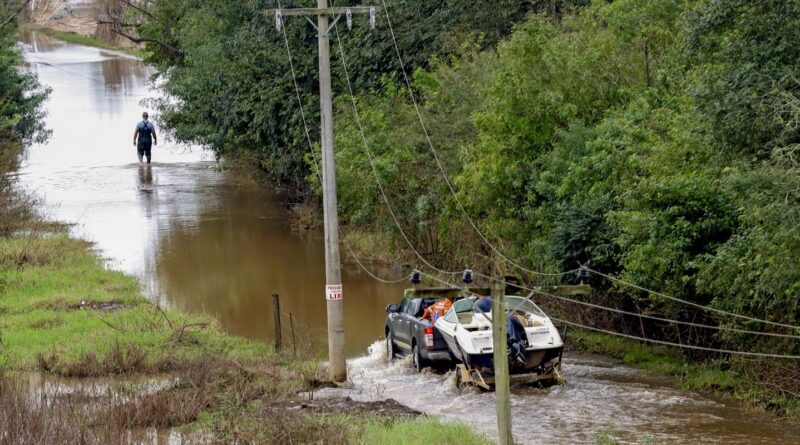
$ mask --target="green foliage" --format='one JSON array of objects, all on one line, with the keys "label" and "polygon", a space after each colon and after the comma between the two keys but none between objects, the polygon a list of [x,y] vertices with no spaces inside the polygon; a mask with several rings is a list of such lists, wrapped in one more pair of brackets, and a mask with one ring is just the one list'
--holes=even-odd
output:
[{"label": "green foliage", "polygon": [[[458,202],[499,248],[534,270],[563,271],[585,264],[693,302],[790,324],[800,323],[800,279],[798,135],[800,125],[797,2],[725,0],[632,0],[576,2],[481,2],[441,2],[400,1],[389,5],[400,47],[431,142],[454,185],[459,202],[452,197],[427,143],[381,16],[378,31],[369,31],[362,21],[342,36],[361,123],[356,120],[339,60],[334,60],[336,155],[341,218],[345,224],[372,231],[399,251],[407,248],[382,197],[378,182],[410,242],[433,262],[450,268],[468,265],[484,269],[493,255],[467,223]],[[271,7],[265,2],[158,0],[144,33],[168,45],[150,44],[151,60],[160,67],[166,93],[164,119],[179,139],[203,142],[225,157],[253,156],[282,182],[319,191],[313,164],[320,156],[309,153],[281,36],[258,11]],[[635,331],[623,320],[609,319],[609,327],[657,338],[730,348],[798,353],[798,344],[791,340],[760,341],[716,333],[639,323]],[[617,307],[698,322],[733,324],[729,319],[606,282],[592,282]],[[317,141],[316,57],[312,30],[289,20],[287,29],[312,140]],[[769,329],[762,325],[741,322],[753,331]]]},{"label": "green foliage", "polygon": [[474,432],[468,425],[457,423],[445,423],[436,419],[424,418],[415,418],[415,419],[391,421],[373,421],[365,422],[354,429],[359,433],[354,435],[353,443],[368,445],[426,445],[430,444],[451,445],[487,445],[492,443],[485,435]]},{"label": "green foliage", "polygon": [[[275,29],[273,20],[263,12],[278,6],[275,2],[263,0],[236,1],[158,0],[149,3],[149,12],[139,32],[147,41],[148,61],[159,68],[164,98],[155,103],[162,111],[160,121],[177,139],[206,145],[225,158],[252,158],[281,185],[304,189],[309,170],[304,158],[309,149],[282,34]],[[431,57],[459,49],[446,42],[461,42],[460,36],[470,36],[488,46],[507,34],[512,24],[522,19],[532,6],[509,0],[497,3],[485,1],[468,3],[441,0],[433,2],[399,1],[388,6],[408,70],[427,65]],[[384,15],[378,15],[379,28],[371,32],[364,17],[355,17],[353,31],[342,29],[341,36],[354,74],[352,79],[357,90],[378,87],[384,76],[396,77],[399,68]],[[316,32],[302,18],[286,18],[285,28],[298,80],[303,110],[314,141],[319,140],[318,123]],[[334,90],[343,91],[344,85],[341,67],[334,61]],[[303,6],[302,1],[281,2],[283,8]]]},{"label": "green foliage", "polygon": [[795,1],[767,0],[754,2],[746,0],[706,0],[692,12],[687,31],[687,46],[697,65],[691,68],[691,75],[695,80],[690,86],[691,93],[697,98],[697,104],[710,119],[712,129],[721,147],[745,154],[765,156],[774,148],[800,141],[796,127],[786,126],[780,97],[787,94],[796,97],[798,93],[798,71],[800,67],[800,49],[797,44],[800,34],[800,3]]},{"label": "green foliage", "polygon": [[[0,28],[0,153],[5,163],[10,155],[16,155],[17,143],[43,142],[49,134],[44,128],[43,119],[44,113],[42,106],[50,91],[39,86],[34,76],[20,72],[19,67],[21,60],[19,52],[16,46],[17,36],[16,20],[12,21]],[[0,22],[4,21],[14,13],[18,7],[17,2],[3,2],[0,6]]]}]

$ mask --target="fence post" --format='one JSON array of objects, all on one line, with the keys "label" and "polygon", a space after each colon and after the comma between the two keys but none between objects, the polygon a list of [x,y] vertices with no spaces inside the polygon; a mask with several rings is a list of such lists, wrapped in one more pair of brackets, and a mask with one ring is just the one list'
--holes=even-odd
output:
[{"label": "fence post", "polygon": [[293,316],[291,312],[289,313],[290,319],[290,325],[291,329],[292,341],[294,356],[297,357],[297,349],[296,345],[295,334]]},{"label": "fence post", "polygon": [[280,304],[279,295],[276,293],[272,295],[273,307],[274,331],[274,343],[276,351],[280,351],[281,347],[282,340],[281,336],[282,334],[281,323],[280,308]]}]

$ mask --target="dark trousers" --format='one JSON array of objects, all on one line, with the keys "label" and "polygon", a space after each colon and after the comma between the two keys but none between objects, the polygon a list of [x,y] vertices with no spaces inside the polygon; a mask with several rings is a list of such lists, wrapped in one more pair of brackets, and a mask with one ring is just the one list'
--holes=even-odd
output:
[{"label": "dark trousers", "polygon": [[152,143],[148,142],[139,142],[137,146],[137,150],[139,161],[142,162],[143,160],[143,156],[146,156],[147,163],[151,163],[151,151]]}]

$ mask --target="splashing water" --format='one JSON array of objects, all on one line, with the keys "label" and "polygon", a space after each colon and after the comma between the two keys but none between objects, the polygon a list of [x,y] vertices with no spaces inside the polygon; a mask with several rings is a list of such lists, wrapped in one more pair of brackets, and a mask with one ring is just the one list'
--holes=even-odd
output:
[{"label": "splashing water", "polygon": [[[566,355],[564,365],[566,384],[543,389],[529,385],[512,386],[512,411],[515,440],[520,444],[563,443],[595,443],[600,436],[612,435],[618,443],[668,443],[757,444],[796,443],[800,430],[795,426],[777,421],[766,415],[746,411],[736,403],[676,389],[672,379],[647,375],[637,370],[614,364],[606,358],[592,355]],[[461,392],[455,387],[454,371],[440,372],[427,369],[420,373],[415,372],[408,357],[391,361],[387,360],[384,340],[379,340],[369,346],[367,355],[348,361],[348,372],[355,389],[346,390],[336,389],[324,390],[333,395],[347,395],[357,400],[368,401],[394,399],[416,410],[451,421],[461,421],[492,436],[496,436],[495,398],[493,393],[470,389]]]}]

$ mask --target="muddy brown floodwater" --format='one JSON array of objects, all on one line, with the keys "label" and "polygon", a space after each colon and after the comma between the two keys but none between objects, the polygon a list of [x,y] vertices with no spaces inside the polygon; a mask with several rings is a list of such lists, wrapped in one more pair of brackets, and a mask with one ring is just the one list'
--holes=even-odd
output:
[{"label": "muddy brown floodwater", "polygon": [[[217,317],[229,332],[267,341],[272,336],[271,294],[280,293],[284,314],[293,313],[298,337],[310,340],[301,344],[323,357],[325,348],[324,260],[322,238],[317,232],[293,233],[288,223],[282,195],[219,171],[212,155],[200,149],[167,143],[154,148],[154,165],[140,168],[131,141],[134,126],[144,109],[140,101],[157,94],[149,88],[152,71],[134,59],[118,53],[59,42],[32,33],[24,42],[25,67],[54,90],[48,105],[48,125],[54,132],[49,144],[28,148],[19,175],[23,184],[43,197],[53,218],[74,223],[74,233],[95,242],[111,267],[139,277],[145,294],[154,301],[191,312],[207,312]],[[652,377],[597,357],[569,356],[564,366],[568,384],[544,390],[522,387],[513,389],[514,432],[520,444],[596,443],[598,432],[616,436],[620,443],[800,444],[800,429],[747,409],[734,402],[678,391],[670,379]],[[392,398],[421,411],[469,423],[490,434],[496,433],[492,393],[457,392],[451,374],[415,373],[406,361],[386,362],[381,342],[385,304],[399,301],[403,287],[378,284],[355,268],[343,270],[349,369],[355,388],[350,390],[325,390],[322,394],[344,392],[354,398],[368,401]],[[384,269],[382,275],[396,277],[399,273]]]},{"label": "muddy brown floodwater", "polygon": [[[150,88],[152,71],[135,59],[115,52],[59,42],[38,34],[30,34],[24,44],[26,67],[54,90],[47,106],[47,124],[54,132],[48,144],[30,147],[19,173],[24,184],[44,198],[53,218],[76,224],[74,233],[96,243],[111,267],[139,277],[146,294],[155,301],[191,312],[207,312],[217,317],[229,332],[257,339],[271,340],[273,330],[271,294],[279,293],[285,318],[284,339],[290,338],[288,313],[295,319],[297,343],[316,352],[327,351],[323,236],[318,232],[293,232],[288,222],[284,195],[218,170],[212,154],[195,147],[180,146],[167,142],[153,148],[153,165],[149,168],[139,166],[132,140],[133,131],[144,109],[140,101],[158,94]],[[354,268],[343,268],[348,356],[362,355],[370,343],[383,334],[382,314],[387,304],[401,299],[403,286],[381,285]],[[400,274],[387,270],[379,272],[396,279]]]}]

